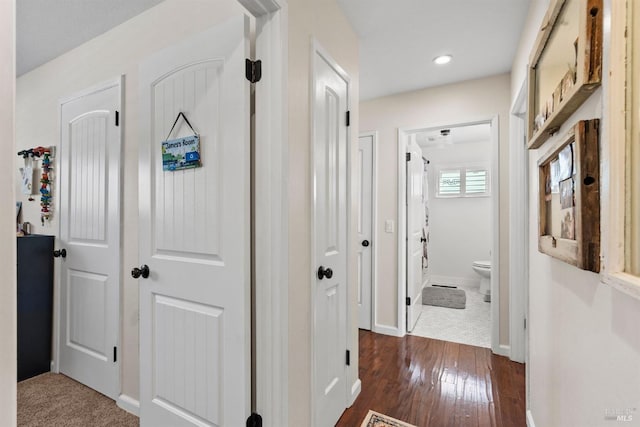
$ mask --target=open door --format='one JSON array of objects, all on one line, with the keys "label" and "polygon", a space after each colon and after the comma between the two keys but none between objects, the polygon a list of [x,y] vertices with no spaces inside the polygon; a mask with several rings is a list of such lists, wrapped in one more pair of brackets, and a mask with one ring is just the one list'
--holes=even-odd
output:
[{"label": "open door", "polygon": [[407,179],[407,240],[406,244],[407,262],[406,282],[407,308],[407,332],[412,331],[419,317],[421,304],[422,277],[423,235],[424,214],[423,191],[423,181],[424,166],[422,158],[422,150],[412,138],[407,145],[406,175]]},{"label": "open door", "polygon": [[[142,426],[242,426],[250,414],[251,382],[250,357],[250,171],[249,118],[250,84],[245,78],[245,60],[249,53],[249,22],[247,17],[239,16],[149,57],[140,66],[140,92],[141,124],[139,187],[140,213],[140,258],[131,274],[140,278],[140,360],[141,378],[140,413]],[[199,158],[201,167],[163,171],[163,158],[168,166],[168,156],[163,155],[163,142],[190,138],[199,135]],[[185,160],[198,160],[193,150],[185,154]]]}]

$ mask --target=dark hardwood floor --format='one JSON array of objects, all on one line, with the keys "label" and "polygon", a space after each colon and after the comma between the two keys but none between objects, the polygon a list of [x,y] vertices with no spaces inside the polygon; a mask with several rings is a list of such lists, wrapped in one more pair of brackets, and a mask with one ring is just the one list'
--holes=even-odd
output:
[{"label": "dark hardwood floor", "polygon": [[370,409],[421,427],[445,427],[476,426],[517,427],[526,426],[525,413],[525,370],[523,364],[512,362],[505,357],[493,355],[489,349],[407,335],[403,338],[392,337],[361,330],[359,338],[360,360],[359,368],[362,390],[354,405],[345,412],[338,423],[337,427],[358,427]]}]

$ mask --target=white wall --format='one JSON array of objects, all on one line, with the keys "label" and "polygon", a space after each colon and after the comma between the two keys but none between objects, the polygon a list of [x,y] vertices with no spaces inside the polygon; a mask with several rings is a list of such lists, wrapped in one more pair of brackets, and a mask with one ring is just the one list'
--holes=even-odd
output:
[{"label": "white wall", "polygon": [[397,132],[398,128],[434,127],[472,121],[489,119],[495,115],[499,115],[500,153],[500,211],[500,301],[500,344],[509,345],[509,292],[508,273],[509,251],[508,226],[508,201],[509,181],[508,172],[509,134],[508,130],[510,79],[509,73],[495,76],[390,96],[360,103],[360,131],[378,131],[377,219],[377,282],[374,323],[385,328],[397,328],[397,270],[397,227],[392,234],[384,231],[385,220],[393,220],[397,226],[398,149]]},{"label": "white wall", "polygon": [[[138,281],[131,278],[129,272],[132,267],[138,264],[138,100],[138,65],[143,58],[192,34],[202,31],[244,10],[236,1],[229,1],[168,0],[104,34],[24,75],[17,80],[16,117],[16,144],[19,149],[41,145],[49,146],[58,144],[59,136],[59,99],[125,73],[123,161],[123,177],[124,181],[122,227],[122,261],[121,284],[122,336],[121,361],[122,393],[137,399],[139,395],[138,313]],[[22,194],[18,200],[22,200],[24,212],[23,219],[34,224],[34,232],[54,235],[58,234],[58,217],[55,203],[53,221],[44,227],[40,226],[38,202],[29,202]],[[53,193],[55,198],[57,190],[54,186]]]},{"label": "white wall", "polygon": [[490,138],[483,141],[454,144],[439,148],[431,147],[422,149],[425,157],[431,162],[428,166],[429,182],[429,231],[430,235],[429,248],[429,274],[435,283],[442,283],[441,280],[449,280],[445,283],[479,285],[480,277],[471,267],[473,262],[479,260],[490,260],[490,253],[492,245],[492,218],[491,213],[492,201],[491,197],[436,198],[438,178],[438,169],[450,166],[464,166],[479,165],[491,170],[491,154],[492,150]]},{"label": "white wall", "polygon": [[6,168],[0,183],[0,197],[3,207],[0,211],[0,247],[0,340],[1,344],[0,349],[0,425],[10,427],[16,425],[16,385],[17,377],[16,354],[16,261],[15,212],[13,207],[15,203],[15,174],[16,162],[14,138],[15,38],[15,0],[2,0],[0,4],[0,128],[4,134],[0,143],[6,159]]},{"label": "white wall", "polygon": [[[311,208],[312,204],[310,156],[311,151],[310,130],[310,78],[311,38],[315,38],[351,77],[351,158],[356,159],[358,131],[358,101],[359,95],[358,38],[335,0],[289,0],[289,98],[289,243],[289,394],[289,426],[311,426],[311,305],[312,273],[316,267],[311,259]],[[356,287],[351,285],[349,300],[351,309],[349,338],[352,343],[351,362],[347,381],[350,387],[358,378],[358,340]],[[350,281],[354,284],[356,260],[355,246],[351,245],[349,257]],[[351,200],[351,225],[356,223],[356,200]],[[351,241],[356,241],[356,226],[351,226]],[[357,182],[353,179],[352,186]]]},{"label": "white wall", "polygon": [[[530,415],[536,426],[562,427],[567,426],[601,426],[613,424],[604,420],[605,410],[622,410],[636,407],[631,425],[640,425],[640,334],[637,327],[640,322],[640,301],[603,284],[597,274],[583,271],[538,252],[537,248],[538,188],[537,161],[542,154],[560,139],[558,135],[546,142],[541,149],[530,151],[530,225],[529,330],[529,387]],[[601,153],[607,152],[608,116],[607,108],[609,48],[609,24],[605,22],[603,84],[565,124],[560,131],[560,136],[579,119],[601,118]],[[529,33],[538,29],[548,1],[539,0],[533,2],[523,38],[513,69],[523,70],[535,36]],[[522,85],[524,73],[513,73],[520,80],[512,82],[512,100],[515,100],[515,91]],[[601,186],[608,185],[605,172],[612,166],[603,161]],[[605,20],[609,19],[610,1],[605,1]],[[604,238],[609,230],[604,223],[601,229]]]}]

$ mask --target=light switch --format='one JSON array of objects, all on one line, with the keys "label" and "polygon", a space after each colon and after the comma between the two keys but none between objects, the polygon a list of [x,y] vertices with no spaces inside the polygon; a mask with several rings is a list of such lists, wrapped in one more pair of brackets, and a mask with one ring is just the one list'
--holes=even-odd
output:
[{"label": "light switch", "polygon": [[386,220],[385,223],[385,232],[389,233],[393,233],[394,231],[394,221],[392,220]]}]

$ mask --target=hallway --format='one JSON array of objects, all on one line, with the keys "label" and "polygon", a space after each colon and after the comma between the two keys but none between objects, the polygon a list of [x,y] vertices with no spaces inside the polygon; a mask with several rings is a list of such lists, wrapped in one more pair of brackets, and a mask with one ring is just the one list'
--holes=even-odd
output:
[{"label": "hallway", "polygon": [[352,407],[343,414],[337,427],[357,427],[370,409],[415,425],[419,427],[466,426],[482,426],[515,427],[525,426],[525,370],[523,364],[511,362],[505,357],[493,355],[489,349],[407,335],[402,339],[361,330],[359,334],[360,352],[360,378],[362,382],[362,392]]}]

